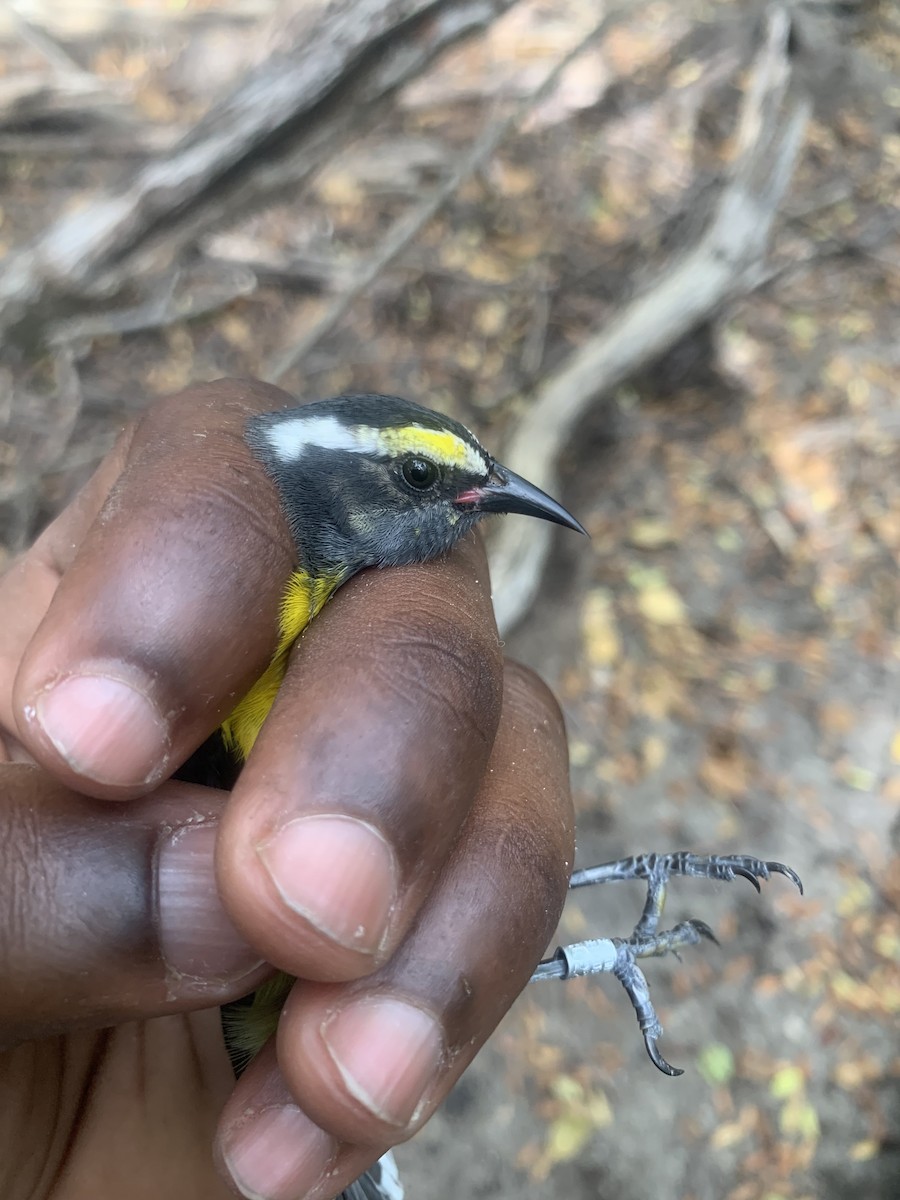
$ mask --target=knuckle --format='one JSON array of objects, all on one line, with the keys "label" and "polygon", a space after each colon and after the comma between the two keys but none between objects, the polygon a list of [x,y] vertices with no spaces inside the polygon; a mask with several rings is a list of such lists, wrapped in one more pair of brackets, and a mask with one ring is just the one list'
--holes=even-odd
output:
[{"label": "knuckle", "polygon": [[549,813],[545,802],[542,820],[535,820],[526,788],[516,798],[509,797],[497,804],[484,816],[476,836],[480,843],[491,847],[495,886],[507,905],[512,894],[519,899],[515,909],[522,932],[543,945],[555,926],[566,895],[573,848],[566,789],[558,788]]},{"label": "knuckle", "polygon": [[443,710],[446,719],[469,725],[473,723],[480,729],[491,723],[492,714],[499,714],[502,691],[502,675],[498,648],[478,629],[447,619],[445,615],[419,612],[389,617],[380,624],[376,641],[371,650],[372,664],[379,676],[379,681],[404,698],[405,702],[424,707],[426,713],[436,707]]},{"label": "knuckle", "polygon": [[14,981],[18,967],[24,960],[27,948],[28,932],[35,911],[40,912],[42,901],[46,902],[43,856],[39,852],[38,824],[35,813],[16,805],[7,808],[3,824],[2,851],[2,888],[0,892],[0,970],[7,981]]},{"label": "knuckle", "polygon": [[141,438],[162,438],[168,442],[185,434],[198,432],[232,434],[238,442],[243,440],[243,424],[248,416],[296,402],[290,395],[278,387],[251,379],[237,378],[222,378],[213,381],[196,384],[158,399],[145,410],[137,422]]},{"label": "knuckle", "polygon": [[33,767],[4,767],[6,792],[0,831],[0,972],[6,984],[0,997],[0,1021],[13,1031],[38,1027],[64,995],[70,1010],[92,1011],[104,990],[115,987],[127,963],[154,961],[157,951],[152,923],[150,872],[142,867],[141,847],[119,839],[114,856],[104,833],[105,823],[92,817],[93,806],[52,783],[49,777]]},{"label": "knuckle", "polygon": [[152,497],[152,507],[186,530],[197,530],[197,549],[220,549],[223,542],[245,555],[248,547],[274,549],[283,568],[285,559],[293,560],[293,548],[275,488],[251,454],[244,437],[245,422],[251,414],[283,404],[291,398],[279,389],[252,381],[218,380],[161,399],[144,412],[137,424],[127,465],[104,515],[108,518],[124,508],[131,520],[135,511],[145,513],[147,496]]},{"label": "knuckle", "polygon": [[545,729],[551,737],[565,741],[565,729],[563,716],[557,698],[542,678],[535,672],[524,665],[513,660],[506,660],[504,664],[504,708],[519,723],[537,725]]}]

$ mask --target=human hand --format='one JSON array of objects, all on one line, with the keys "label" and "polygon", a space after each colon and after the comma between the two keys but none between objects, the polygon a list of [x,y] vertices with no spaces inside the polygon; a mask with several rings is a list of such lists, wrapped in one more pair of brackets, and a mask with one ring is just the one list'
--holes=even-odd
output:
[{"label": "human hand", "polygon": [[[168,779],[262,672],[274,647],[278,599],[294,556],[275,494],[242,441],[245,417],[286,403],[285,394],[264,385],[221,381],[161,402],[124,435],[90,484],[0,583],[0,718],[9,757],[38,764],[2,768],[0,954],[6,981],[0,1001],[0,1085],[12,1100],[0,1108],[0,1192],[11,1200],[220,1196],[228,1190],[213,1173],[210,1145],[217,1122],[219,1159],[245,1192],[272,1199],[332,1196],[432,1113],[521,989],[554,930],[572,863],[572,826],[563,731],[553,699],[529,673],[501,662],[480,542],[472,538],[444,562],[363,574],[342,589],[302,637],[274,709],[231,796]],[[276,1036],[234,1086],[220,1035],[218,1005],[252,990],[268,972],[267,961],[299,977]],[[351,936],[361,924],[373,933],[368,946]]]}]

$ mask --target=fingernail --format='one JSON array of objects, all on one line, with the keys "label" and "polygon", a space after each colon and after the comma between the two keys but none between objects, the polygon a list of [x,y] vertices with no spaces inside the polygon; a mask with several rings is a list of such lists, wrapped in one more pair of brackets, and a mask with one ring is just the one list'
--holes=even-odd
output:
[{"label": "fingernail", "polygon": [[257,850],[281,898],[292,909],[337,943],[362,953],[375,954],[386,935],[389,918],[397,897],[397,870],[394,855],[384,838],[372,826],[356,819],[337,816],[312,816],[290,821]]},{"label": "fingernail", "polygon": [[100,783],[122,786],[134,786],[150,782],[163,774],[168,759],[169,735],[167,726],[149,698],[122,680],[103,676],[75,675],[67,677],[45,689],[36,699],[32,714],[45,735],[73,770]]},{"label": "fingernail", "polygon": [[324,1175],[337,1152],[337,1143],[292,1104],[259,1110],[224,1135],[222,1152],[225,1164],[241,1194],[251,1200],[298,1200],[312,1189]]},{"label": "fingernail", "polygon": [[443,1056],[443,1042],[440,1026],[433,1016],[410,1004],[388,997],[378,997],[350,1004],[324,1022],[319,1032],[348,1089],[355,1098],[381,1120],[397,1126],[407,1126],[436,1078]]},{"label": "fingernail", "polygon": [[160,845],[157,858],[158,913],[161,952],[169,967],[178,975],[216,982],[242,978],[262,963],[260,955],[251,949],[233,926],[219,898],[214,869],[214,851],[217,829],[216,824],[200,824],[176,829]]}]

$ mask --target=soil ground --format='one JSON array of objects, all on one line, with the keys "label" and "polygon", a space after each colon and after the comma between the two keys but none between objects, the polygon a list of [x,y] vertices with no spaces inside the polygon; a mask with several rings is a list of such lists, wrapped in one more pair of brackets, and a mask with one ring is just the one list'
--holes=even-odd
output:
[{"label": "soil ground", "polygon": [[[569,722],[581,865],[648,850],[740,851],[785,861],[802,875],[805,897],[776,877],[758,898],[746,884],[673,883],[666,917],[707,919],[722,941],[646,967],[665,1030],[663,1050],[686,1074],[667,1080],[650,1066],[624,994],[609,980],[535,986],[524,995],[439,1115],[399,1156],[411,1198],[686,1200],[883,1200],[900,1195],[900,588],[900,411],[898,407],[900,88],[884,86],[881,108],[859,97],[849,73],[816,114],[773,248],[769,282],[593,408],[562,465],[564,500],[592,532],[591,542],[560,533],[538,602],[506,647],[552,683]],[[683,4],[640,7],[460,192],[287,384],[305,397],[355,389],[397,391],[454,412],[499,450],[535,384],[697,233],[724,166],[748,29],[744,6],[717,3],[695,13]],[[488,116],[499,84],[515,92],[584,33],[596,5],[524,3],[487,39],[460,49],[412,89],[393,119],[338,160],[305,196],[242,220],[220,236],[219,251],[242,240],[334,269],[372,244]],[[44,452],[58,417],[41,363],[10,369],[31,399],[13,411],[5,458],[20,481],[2,494],[8,546],[26,539],[65,500],[127,418],[158,395],[196,379],[255,373],[322,311],[322,294],[267,284],[208,319],[89,342],[78,365],[82,399],[67,442],[49,462]],[[101,77],[135,81],[134,104],[158,125],[197,116],[227,47],[240,68],[234,29],[210,22],[154,43],[98,33],[87,65]],[[22,154],[5,160],[3,237],[19,245],[70,203],[116,178],[117,164]],[[643,901],[635,884],[572,897],[559,939],[629,933]],[[900,68],[900,24],[891,4],[859,4],[835,37],[887,74]]]}]

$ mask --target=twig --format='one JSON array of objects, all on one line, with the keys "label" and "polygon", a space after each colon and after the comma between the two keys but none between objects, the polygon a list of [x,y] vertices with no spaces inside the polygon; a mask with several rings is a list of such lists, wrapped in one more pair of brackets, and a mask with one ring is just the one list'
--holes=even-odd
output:
[{"label": "twig", "polygon": [[47,339],[51,346],[63,346],[86,339],[158,329],[209,314],[254,291],[257,283],[254,273],[247,268],[233,266],[220,269],[219,276],[203,284],[192,278],[183,279],[187,273],[177,269],[171,273],[148,299],[141,304],[57,321],[50,328]]},{"label": "twig", "polygon": [[0,78],[0,124],[21,127],[28,123],[62,114],[83,124],[101,120],[122,120],[119,110],[123,108],[124,90],[104,86],[88,75],[63,75],[51,76],[47,71],[27,71]]},{"label": "twig", "polygon": [[53,298],[107,296],[140,278],[150,259],[157,273],[161,257],[171,259],[187,244],[237,212],[273,199],[274,191],[307,178],[377,117],[399,88],[417,76],[434,57],[461,38],[487,26],[516,0],[334,0],[312,21],[301,12],[276,52],[252,71],[197,124],[174,150],[142,167],[130,185],[58,220],[31,245],[7,256],[0,280],[0,333],[50,309]]},{"label": "twig", "polygon": [[[811,110],[810,98],[792,84],[792,65],[789,54],[790,21],[784,9],[774,8],[768,15],[764,45],[759,51],[739,119],[739,154],[710,225],[695,247],[669,268],[650,290],[634,299],[605,330],[584,344],[543,384],[507,448],[503,459],[515,470],[549,491],[555,489],[556,463],[575,426],[595,398],[620,383],[644,363],[652,361],[722,307],[727,300],[752,290],[762,278],[761,268],[776,212],[792,175]],[[495,606],[501,631],[507,632],[524,615],[535,598],[550,545],[550,528],[539,523],[505,522],[491,548]]]},{"label": "twig", "polygon": [[16,4],[8,3],[7,10],[20,36],[42,54],[46,60],[62,74],[75,77],[95,88],[99,86],[97,78],[79,64],[57,40],[45,29],[37,25],[20,12]]},{"label": "twig", "polygon": [[900,412],[884,408],[875,408],[864,416],[853,416],[807,423],[795,431],[791,439],[794,446],[803,453],[831,453],[853,442],[863,442],[880,438],[893,439],[900,437]]},{"label": "twig", "polygon": [[545,273],[536,286],[532,315],[525,337],[519,365],[523,376],[530,380],[537,376],[544,358],[551,307],[549,283]]},{"label": "twig", "polygon": [[[79,123],[88,127],[81,130],[67,129],[63,132],[31,127],[13,132],[3,129],[4,119],[0,115],[0,156],[25,157],[29,159],[54,158],[118,159],[129,160],[132,169],[136,169],[133,159],[145,160],[154,155],[165,153],[179,137],[178,131],[170,127],[138,126],[117,121],[114,125],[107,118],[111,115],[100,108],[93,111],[86,103],[73,110]],[[50,110],[42,105],[39,117],[44,119]],[[35,114],[29,113],[28,120],[35,123]]]},{"label": "twig", "polygon": [[490,123],[471,147],[461,156],[452,172],[421,204],[397,221],[390,232],[360,269],[352,285],[332,302],[318,322],[292,347],[273,359],[264,370],[264,378],[279,384],[315,345],[331,332],[359,296],[370,286],[380,273],[408,247],[468,178],[488,160],[505,137],[533,108],[554,91],[565,69],[605,32],[611,23],[633,9],[626,5],[610,10],[580,43],[560,60],[535,90],[518,102],[508,114]]},{"label": "twig", "polygon": [[791,561],[798,539],[798,533],[785,512],[786,506],[780,495],[776,503],[761,500],[752,487],[748,487],[736,481],[729,481],[730,487],[746,506],[778,554],[787,562]]}]

